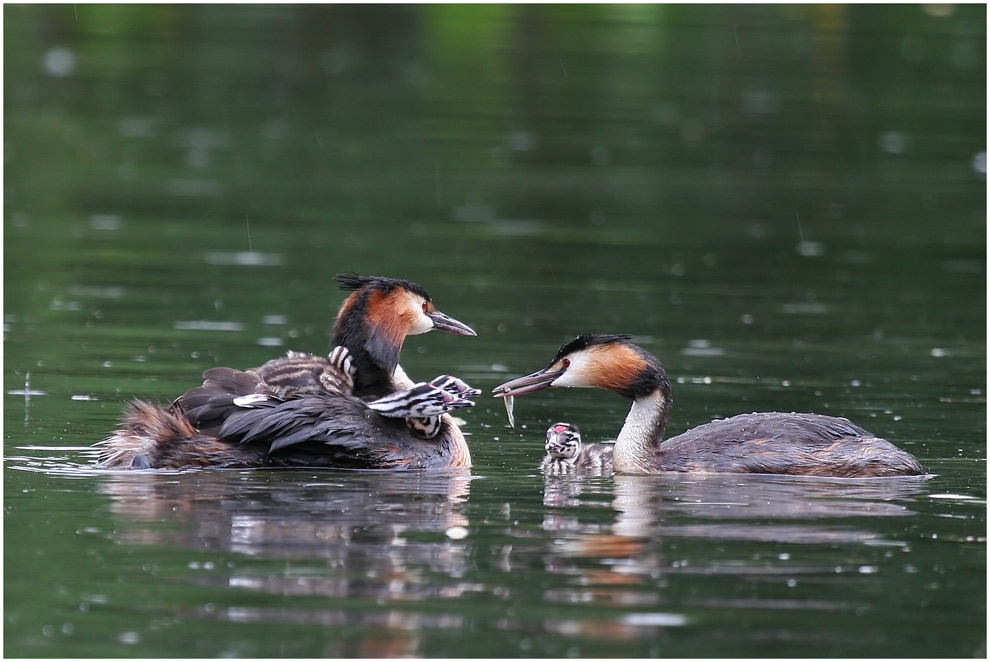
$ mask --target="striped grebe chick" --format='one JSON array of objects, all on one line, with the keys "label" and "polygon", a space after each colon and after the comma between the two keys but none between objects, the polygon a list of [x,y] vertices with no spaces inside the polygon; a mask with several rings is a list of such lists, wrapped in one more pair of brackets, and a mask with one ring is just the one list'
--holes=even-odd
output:
[{"label": "striped grebe chick", "polygon": [[443,375],[432,383],[414,384],[398,364],[404,338],[436,329],[462,335],[476,335],[469,327],[438,311],[425,289],[413,282],[391,278],[337,275],[342,289],[351,292],[342,304],[334,324],[334,352],[325,357],[293,352],[247,372],[222,366],[205,371],[203,384],[178,397],[168,408],[137,400],[130,405],[121,428],[104,441],[98,464],[113,469],[144,468],[298,466],[387,469],[471,467],[470,451],[458,426],[446,412],[470,405],[467,384]]},{"label": "striped grebe chick", "polygon": [[585,334],[564,345],[546,368],[498,386],[493,393],[498,397],[521,395],[550,387],[603,387],[634,401],[614,446],[613,462],[616,473],[645,474],[664,472],[734,472],[847,477],[922,475],[926,472],[915,457],[843,418],[811,414],[770,412],[739,415],[702,425],[670,439],[663,440],[672,400],[670,385],[663,367],[655,356],[630,342],[629,335]]},{"label": "striped grebe chick", "polygon": [[608,475],[612,473],[613,446],[604,444],[583,444],[578,426],[563,421],[550,426],[547,431],[545,446],[547,453],[540,465],[540,470],[547,475],[582,474],[595,475]]}]

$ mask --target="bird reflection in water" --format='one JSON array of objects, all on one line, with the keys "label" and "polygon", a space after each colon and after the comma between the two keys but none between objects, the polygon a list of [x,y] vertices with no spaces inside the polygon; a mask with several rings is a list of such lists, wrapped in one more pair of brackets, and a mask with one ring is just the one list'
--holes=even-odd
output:
[{"label": "bird reflection in water", "polygon": [[[408,608],[414,602],[454,598],[477,588],[459,581],[469,567],[469,546],[462,538],[469,521],[465,513],[471,474],[462,468],[440,472],[375,473],[243,472],[196,472],[158,475],[114,474],[101,481],[101,491],[110,497],[110,509],[119,519],[117,535],[120,543],[179,546],[216,553],[208,571],[191,572],[185,577],[193,584],[238,588],[270,595],[370,599],[378,603],[375,608],[348,608],[338,600],[333,608],[300,607],[278,601],[279,607],[259,606],[256,601],[229,607],[190,605],[188,617],[246,622],[298,622],[371,629],[375,636],[343,637],[327,655],[385,657],[416,654],[420,645],[418,632],[425,628],[460,628],[464,617],[455,613],[440,614]],[[404,605],[403,609],[388,609],[391,600]],[[271,565],[273,559],[293,562]]]},{"label": "bird reflection in water", "polygon": [[[911,500],[925,492],[926,477],[842,480],[800,477],[671,474],[660,476],[616,475],[609,479],[574,476],[544,476],[544,529],[554,537],[544,558],[545,569],[567,577],[566,585],[547,592],[547,599],[556,603],[628,607],[634,611],[613,619],[547,620],[548,630],[621,639],[640,639],[644,628],[654,628],[658,637],[666,628],[689,624],[689,617],[678,610],[693,603],[735,608],[741,605],[715,593],[710,599],[673,597],[668,587],[680,575],[733,575],[749,580],[779,577],[781,583],[801,574],[834,577],[838,570],[777,556],[780,545],[849,543],[896,547],[902,543],[885,536],[877,519],[912,515]],[[754,542],[754,558],[727,567],[720,555],[704,551],[728,540]],[[788,606],[807,609],[847,609],[849,604],[799,597]],[[589,518],[589,505],[613,508],[615,516],[607,523],[600,517]],[[755,598],[747,602],[746,607],[774,607]],[[607,505],[599,497],[609,491],[612,497]]]}]

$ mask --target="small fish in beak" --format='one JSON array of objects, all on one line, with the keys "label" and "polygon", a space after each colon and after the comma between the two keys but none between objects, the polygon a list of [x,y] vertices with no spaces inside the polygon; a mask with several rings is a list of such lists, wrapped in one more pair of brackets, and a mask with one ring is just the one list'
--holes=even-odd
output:
[{"label": "small fish in beak", "polygon": [[515,428],[513,411],[514,403],[514,396],[508,395],[503,398],[510,427]]}]

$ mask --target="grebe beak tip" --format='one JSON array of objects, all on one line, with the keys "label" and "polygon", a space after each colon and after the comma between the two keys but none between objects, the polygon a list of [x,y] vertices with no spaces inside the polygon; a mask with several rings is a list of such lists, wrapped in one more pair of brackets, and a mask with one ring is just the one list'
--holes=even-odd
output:
[{"label": "grebe beak tip", "polygon": [[440,330],[460,335],[471,336],[477,336],[477,333],[471,328],[465,324],[439,311],[435,311],[427,314],[433,322],[434,328]]},{"label": "grebe beak tip", "polygon": [[545,389],[551,387],[554,380],[562,374],[564,370],[540,370],[540,371],[504,383],[496,387],[492,392],[495,397],[503,397],[520,395]]}]

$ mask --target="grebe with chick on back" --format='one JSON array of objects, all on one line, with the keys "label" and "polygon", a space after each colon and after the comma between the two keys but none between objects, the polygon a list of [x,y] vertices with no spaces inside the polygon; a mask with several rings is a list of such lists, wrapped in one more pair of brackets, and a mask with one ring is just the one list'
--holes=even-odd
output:
[{"label": "grebe with chick on back", "polygon": [[616,473],[647,474],[664,472],[757,473],[844,477],[864,477],[926,474],[916,457],[842,418],[812,414],[770,412],[743,414],[701,425],[671,439],[663,440],[672,401],[671,388],[664,369],[657,358],[631,342],[628,335],[585,334],[564,345],[546,368],[497,386],[493,392],[496,397],[511,397],[551,387],[602,387],[634,401],[614,445],[613,463]]},{"label": "grebe with chick on back", "polygon": [[405,337],[437,329],[461,335],[477,335],[471,328],[437,310],[424,287],[407,280],[344,274],[336,276],[342,290],[351,292],[340,307],[333,329],[332,351],[327,357],[293,351],[250,371],[218,366],[205,371],[203,384],[182,394],[168,408],[138,400],[131,403],[121,427],[105,441],[97,462],[102,467],[116,469],[207,467],[315,466],[344,468],[397,469],[469,467],[472,459],[462,433],[447,412],[475,404],[466,398],[480,393],[454,377],[442,375],[431,382],[414,384],[398,363]]}]

